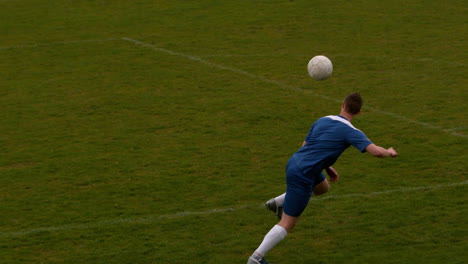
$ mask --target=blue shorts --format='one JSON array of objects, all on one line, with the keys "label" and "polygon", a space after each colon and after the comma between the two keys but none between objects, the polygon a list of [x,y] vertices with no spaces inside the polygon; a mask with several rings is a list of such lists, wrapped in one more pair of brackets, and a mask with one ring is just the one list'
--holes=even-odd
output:
[{"label": "blue shorts", "polygon": [[322,182],[326,179],[324,174],[322,172],[315,176],[311,177],[307,177],[307,181],[303,178],[305,177],[299,169],[295,168],[295,165],[288,164],[286,173],[286,177],[287,187],[285,199],[283,206],[283,210],[287,215],[295,217],[299,217],[306,208],[311,196],[312,196],[314,187]]}]

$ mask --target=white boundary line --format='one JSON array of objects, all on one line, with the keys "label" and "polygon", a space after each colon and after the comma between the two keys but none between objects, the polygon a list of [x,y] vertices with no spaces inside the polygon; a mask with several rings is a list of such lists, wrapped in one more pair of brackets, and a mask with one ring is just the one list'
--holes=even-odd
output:
[{"label": "white boundary line", "polygon": [[[140,218],[121,218],[104,220],[80,224],[73,224],[57,226],[43,227],[28,229],[12,232],[4,232],[0,233],[0,237],[19,237],[42,232],[55,232],[75,230],[82,230],[96,228],[107,227],[120,224],[150,224],[158,222],[165,219],[172,219],[181,218],[189,216],[202,215],[209,215],[230,212],[250,208],[260,208],[264,206],[263,204],[252,204],[235,207],[223,208],[200,211],[185,211],[177,213],[157,216],[151,216]],[[365,193],[360,193],[337,195],[331,195],[320,197],[313,197],[312,200],[324,200],[348,198],[372,197],[396,193],[402,193],[426,190],[435,190],[445,188],[461,186],[468,184],[468,180],[461,182],[427,186],[407,187],[384,191]]]},{"label": "white boundary line", "polygon": [[[157,51],[172,55],[182,57],[191,60],[196,61],[209,66],[220,69],[230,71],[236,73],[255,79],[263,81],[267,83],[273,84],[280,87],[295,91],[302,92],[306,92],[312,94],[313,96],[338,103],[341,103],[341,100],[319,94],[315,92],[308,91],[303,89],[292,86],[273,80],[262,77],[245,71],[215,63],[213,63],[202,58],[157,47],[157,46],[133,39],[124,37],[120,39],[136,44],[135,45],[147,48]],[[468,138],[468,135],[462,134],[455,131],[430,124],[431,123],[422,122],[389,112],[383,111],[375,108],[369,107],[365,107],[365,109],[368,109],[374,112],[390,116],[404,121],[447,133],[451,135],[466,138]]]},{"label": "white boundary line", "polygon": [[454,131],[467,130],[468,128],[468,126],[463,126],[461,127],[457,127],[450,129],[447,130],[449,131]]}]

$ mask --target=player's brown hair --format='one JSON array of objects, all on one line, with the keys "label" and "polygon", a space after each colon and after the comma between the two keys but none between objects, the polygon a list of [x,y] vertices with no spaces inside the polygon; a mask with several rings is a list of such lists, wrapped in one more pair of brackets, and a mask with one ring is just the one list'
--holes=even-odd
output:
[{"label": "player's brown hair", "polygon": [[358,114],[361,110],[363,103],[362,97],[361,97],[360,93],[352,93],[347,96],[346,97],[344,101],[345,106],[345,110],[349,113],[354,115]]}]

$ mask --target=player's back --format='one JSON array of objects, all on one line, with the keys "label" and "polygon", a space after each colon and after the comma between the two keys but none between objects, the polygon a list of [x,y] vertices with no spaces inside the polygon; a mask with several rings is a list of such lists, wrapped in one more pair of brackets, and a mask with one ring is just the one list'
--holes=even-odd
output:
[{"label": "player's back", "polygon": [[319,119],[312,125],[305,139],[306,144],[297,151],[293,156],[297,164],[303,171],[304,175],[319,173],[325,168],[333,165],[338,158],[350,145],[347,139],[347,134],[357,129],[353,127],[348,120],[341,116],[327,116]]}]

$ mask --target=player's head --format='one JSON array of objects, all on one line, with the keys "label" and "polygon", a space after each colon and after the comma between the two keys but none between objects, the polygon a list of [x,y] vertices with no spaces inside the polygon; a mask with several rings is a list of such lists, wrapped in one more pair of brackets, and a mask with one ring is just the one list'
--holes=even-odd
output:
[{"label": "player's head", "polygon": [[362,106],[363,102],[361,95],[358,93],[352,93],[345,97],[343,104],[343,107],[346,112],[350,114],[355,115],[359,114],[361,111]]}]

